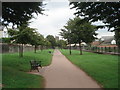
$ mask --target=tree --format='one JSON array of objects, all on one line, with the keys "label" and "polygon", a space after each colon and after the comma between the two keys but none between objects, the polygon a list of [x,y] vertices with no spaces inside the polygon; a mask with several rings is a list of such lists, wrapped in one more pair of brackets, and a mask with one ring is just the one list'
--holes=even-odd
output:
[{"label": "tree", "polygon": [[41,6],[43,6],[42,2],[3,2],[2,5],[2,20],[3,18],[2,23],[3,25],[8,26],[10,22],[11,23],[13,24],[13,29],[15,25],[19,26],[23,26],[21,25],[27,22],[32,18],[34,17],[33,14],[34,16],[33,12],[34,13],[38,15],[39,14],[43,14],[42,11],[43,11],[43,7]]},{"label": "tree", "polygon": [[54,37],[55,36],[49,35],[45,38],[51,43],[52,48],[54,49],[56,45],[56,41]]},{"label": "tree", "polygon": [[48,48],[50,48],[51,44],[45,37],[43,44],[45,46]]},{"label": "tree", "polygon": [[35,49],[34,50],[36,54],[36,50],[39,45],[41,45],[41,49],[42,51],[42,46],[44,43],[44,37],[40,34],[37,32],[36,31],[33,35],[32,33],[31,40],[30,44],[35,46]]},{"label": "tree", "polygon": [[[61,35],[65,37],[63,38],[69,38],[67,39],[71,42],[69,43],[79,43],[80,53],[82,56],[82,48],[81,43],[83,42],[88,43],[92,42],[95,38],[95,36],[98,34],[95,33],[96,29],[96,27],[90,24],[92,23],[88,22],[84,22],[86,21],[82,22],[84,21],[78,17],[77,17],[73,19],[70,19],[68,22],[66,27],[65,25],[66,30],[62,30],[62,34]],[[68,31],[69,34],[67,34]],[[70,32],[72,33],[69,33]],[[71,37],[68,37],[69,36]]]},{"label": "tree", "polygon": [[[73,37],[72,33],[73,34],[72,32],[71,34],[71,29],[68,29],[67,26],[64,26],[64,29],[61,29],[60,35],[65,39],[67,39],[67,43],[69,46],[69,50],[70,56],[72,52],[71,51],[71,45]],[[69,25],[68,24],[68,26],[69,26]]]},{"label": "tree", "polygon": [[67,43],[65,42],[67,41],[62,40],[58,40],[57,42],[57,46],[62,49],[65,48],[66,48]]},{"label": "tree", "polygon": [[34,28],[26,27],[22,26],[17,29],[18,30],[10,29],[8,31],[9,36],[10,35],[12,41],[15,41],[12,43],[17,43],[22,45],[19,47],[19,56],[22,57],[23,57],[23,45],[26,44],[30,44],[32,41],[33,40],[31,36],[32,36],[36,33]]},{"label": "tree", "polygon": [[66,27],[65,25],[63,30],[62,28],[60,34],[64,39],[67,39],[67,43],[69,46],[69,50],[70,56],[72,54],[71,49],[71,44],[73,43],[77,43],[77,40],[75,35],[74,34],[73,32],[72,34],[72,30],[73,26],[72,28],[73,25],[71,21],[73,19],[70,19],[67,23]]},{"label": "tree", "polygon": [[[119,8],[120,4],[120,1],[116,2],[72,2],[69,4],[74,6],[71,8],[76,8],[77,12],[76,11],[75,15],[82,16],[84,17],[84,19],[92,22],[99,21],[97,20],[104,21],[102,22],[106,24],[103,26],[105,26],[109,28],[108,30],[111,31],[115,31],[115,35],[118,47],[120,48],[120,23],[119,25],[120,19],[120,6]],[[114,30],[111,29],[115,28],[114,29]]]},{"label": "tree", "polygon": [[2,43],[10,43],[11,41],[11,39],[6,37],[2,38],[1,42],[2,40]]}]

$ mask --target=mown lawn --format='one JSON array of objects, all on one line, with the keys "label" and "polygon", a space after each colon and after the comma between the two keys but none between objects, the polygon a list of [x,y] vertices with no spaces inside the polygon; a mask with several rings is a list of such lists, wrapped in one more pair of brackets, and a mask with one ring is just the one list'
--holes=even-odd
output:
[{"label": "mown lawn", "polygon": [[[7,54],[3,54],[2,57],[2,83],[4,87],[2,88],[43,88],[43,78],[42,76],[29,74],[26,72],[30,71],[30,65],[29,61],[32,60],[40,60],[42,62],[42,66],[46,66],[50,64],[52,59],[52,54],[48,53],[49,50],[45,50],[41,51],[37,51],[37,53],[32,52],[34,51],[29,52],[25,52],[24,55],[24,57],[23,58],[19,58],[18,53]],[[52,52],[54,51],[52,50],[51,50]]]},{"label": "mown lawn", "polygon": [[118,56],[112,55],[107,55],[99,54],[88,52],[83,52],[83,55],[79,55],[79,51],[73,50],[72,51],[72,55],[69,55],[69,50],[61,50],[61,51],[69,60],[80,68],[82,69],[89,75],[93,78],[100,84],[104,87],[102,88],[118,88]]}]

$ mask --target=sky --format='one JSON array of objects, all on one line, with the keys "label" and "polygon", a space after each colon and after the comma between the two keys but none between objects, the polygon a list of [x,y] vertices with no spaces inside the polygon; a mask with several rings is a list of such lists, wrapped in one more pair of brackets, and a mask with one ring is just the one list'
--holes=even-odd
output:
[{"label": "sky", "polygon": [[[30,27],[32,28],[36,28],[38,32],[46,37],[48,35],[59,36],[60,29],[64,28],[63,27],[71,17],[72,20],[75,16],[73,14],[75,13],[75,9],[70,9],[69,2],[68,0],[64,0],[63,2],[63,0],[59,1],[54,0],[50,1],[52,0],[48,0],[43,2],[47,4],[44,7],[45,11],[43,12],[45,15],[38,14],[40,15],[36,16],[35,14],[36,19],[33,19],[29,20],[33,22],[31,24],[30,22]],[[97,37],[100,38],[102,36],[113,36],[114,34],[113,32],[109,32],[108,33],[107,28],[103,28],[105,29],[100,29],[97,31],[98,35]],[[92,23],[95,25],[99,25],[103,24],[103,23],[99,21],[99,22]]]}]

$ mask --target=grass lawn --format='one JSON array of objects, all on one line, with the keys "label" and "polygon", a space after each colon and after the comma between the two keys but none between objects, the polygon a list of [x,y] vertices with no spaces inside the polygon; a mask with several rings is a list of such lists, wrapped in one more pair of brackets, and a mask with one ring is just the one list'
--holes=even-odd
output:
[{"label": "grass lawn", "polygon": [[61,51],[69,60],[80,68],[82,69],[89,75],[93,78],[100,84],[105,88],[118,88],[118,56],[112,55],[107,55],[99,54],[88,52],[83,52],[83,55],[79,55],[79,51],[73,50],[72,51],[72,55],[69,55],[69,50],[61,50]]},{"label": "grass lawn", "polygon": [[[19,58],[18,53],[7,54],[3,54],[2,57],[2,80],[3,78],[2,82],[4,86],[4,88],[43,88],[43,77],[38,75],[34,75],[26,73],[27,72],[30,70],[30,65],[29,61],[34,59],[35,60],[40,60],[42,62],[42,66],[46,66],[50,64],[52,59],[52,54],[48,53],[48,50],[45,50],[41,51],[37,51],[37,53],[34,53],[34,51],[28,52],[26,52],[24,53],[24,57],[23,58]],[[54,51],[52,50],[51,50],[52,52]]]}]

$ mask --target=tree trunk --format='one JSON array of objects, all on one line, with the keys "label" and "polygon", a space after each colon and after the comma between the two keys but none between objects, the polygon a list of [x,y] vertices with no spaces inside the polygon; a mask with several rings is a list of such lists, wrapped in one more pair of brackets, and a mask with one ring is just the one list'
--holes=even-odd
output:
[{"label": "tree trunk", "polygon": [[41,47],[41,51],[43,51],[43,46],[41,44],[40,49]]},{"label": "tree trunk", "polygon": [[34,53],[36,53],[37,46],[35,44]]},{"label": "tree trunk", "polygon": [[79,43],[80,55],[82,55],[82,49],[81,42],[79,42]]},{"label": "tree trunk", "polygon": [[71,56],[71,43],[69,47],[70,54]]},{"label": "tree trunk", "polygon": [[[119,62],[120,56],[119,58],[120,54],[120,26],[119,28],[115,30],[115,37],[118,48],[118,52],[117,50],[119,56],[118,57],[118,65],[120,65],[120,60]],[[120,73],[120,66],[118,66],[118,73]],[[120,88],[120,85],[118,85],[118,88]]]},{"label": "tree trunk", "polygon": [[19,46],[19,56],[22,57],[23,57],[23,44]]},{"label": "tree trunk", "polygon": [[120,53],[120,29],[119,31],[120,28],[119,28],[115,30],[115,35],[116,41],[118,48],[118,53]]},{"label": "tree trunk", "polygon": [[19,57],[21,57],[21,46],[19,44]]}]

